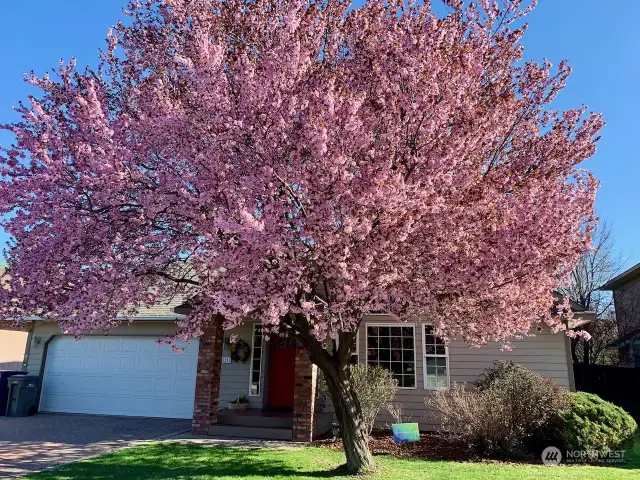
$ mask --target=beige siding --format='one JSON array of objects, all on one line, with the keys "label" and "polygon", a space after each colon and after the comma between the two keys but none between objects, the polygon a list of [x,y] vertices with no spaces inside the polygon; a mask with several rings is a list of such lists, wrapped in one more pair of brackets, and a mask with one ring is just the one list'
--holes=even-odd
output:
[{"label": "beige siding", "polygon": [[[258,396],[249,396],[251,359],[244,363],[223,363],[221,372],[220,403],[220,408],[226,408],[227,403],[234,400],[239,396],[248,396],[250,408],[262,408],[263,404],[263,393],[266,385],[264,378],[265,370],[264,347],[263,350],[263,362],[261,384],[261,394]],[[251,348],[254,323],[246,323],[239,327],[226,332],[227,337],[235,333],[238,339],[243,339]],[[223,353],[223,357],[229,356],[229,348],[226,344]]]},{"label": "beige siding", "polygon": [[0,370],[7,369],[5,370],[21,369],[24,358],[28,334],[27,332],[18,331],[0,330]]},{"label": "beige siding", "polygon": [[[449,344],[449,366],[451,383],[473,383],[496,360],[510,360],[554,380],[561,387],[568,389],[573,387],[569,369],[566,337],[562,334],[553,334],[546,328],[532,336],[512,341],[513,349],[509,351],[502,350],[499,344],[493,343],[481,348],[472,348],[463,341],[455,340]],[[395,402],[401,404],[405,415],[415,422],[420,424],[421,429],[434,429],[437,423],[432,415],[425,410],[424,399],[433,391],[424,389],[424,362],[422,332],[422,321],[412,323],[415,325],[416,369],[416,389],[398,389]],[[393,319],[385,315],[365,316],[358,334],[359,362],[366,363],[367,354],[366,343],[366,329],[367,325],[382,324],[403,325],[394,323]],[[378,417],[377,427],[384,427],[393,420],[387,415],[383,414]],[[328,410],[332,408],[329,403]]]}]

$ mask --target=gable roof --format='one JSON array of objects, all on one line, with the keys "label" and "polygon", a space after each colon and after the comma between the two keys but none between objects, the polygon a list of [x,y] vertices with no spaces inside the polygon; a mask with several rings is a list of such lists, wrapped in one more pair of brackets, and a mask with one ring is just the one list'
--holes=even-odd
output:
[{"label": "gable roof", "polygon": [[610,280],[599,288],[599,290],[609,291],[620,285],[630,281],[640,276],[640,263],[639,263]]}]

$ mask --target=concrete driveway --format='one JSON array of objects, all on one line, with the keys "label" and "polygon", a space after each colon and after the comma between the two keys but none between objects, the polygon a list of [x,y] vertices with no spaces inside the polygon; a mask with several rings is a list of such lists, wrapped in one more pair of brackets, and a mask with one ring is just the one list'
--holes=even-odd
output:
[{"label": "concrete driveway", "polygon": [[112,451],[142,441],[170,437],[190,430],[191,420],[87,415],[50,414],[39,414],[35,416],[19,418],[0,417],[0,478],[15,477],[83,458]]}]

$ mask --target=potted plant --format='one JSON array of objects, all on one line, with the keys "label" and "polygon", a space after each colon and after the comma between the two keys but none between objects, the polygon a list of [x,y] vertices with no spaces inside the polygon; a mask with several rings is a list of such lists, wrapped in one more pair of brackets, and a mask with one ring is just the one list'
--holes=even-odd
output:
[{"label": "potted plant", "polygon": [[249,400],[247,396],[245,395],[241,396],[239,394],[235,401],[229,402],[226,407],[230,410],[245,410],[247,409],[249,404]]}]

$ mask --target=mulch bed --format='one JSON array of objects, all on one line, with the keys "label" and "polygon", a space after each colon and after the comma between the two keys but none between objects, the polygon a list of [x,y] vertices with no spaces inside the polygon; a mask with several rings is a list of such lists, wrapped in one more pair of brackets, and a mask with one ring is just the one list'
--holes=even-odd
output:
[{"label": "mulch bed", "polygon": [[[441,435],[436,433],[422,433],[420,436],[420,442],[410,442],[399,444],[395,443],[391,434],[386,432],[373,432],[369,445],[371,452],[375,455],[390,455],[401,458],[416,458],[438,460],[444,460],[467,461],[475,459],[462,444],[451,442]],[[314,442],[316,446],[342,450],[343,447],[341,439],[325,439]]]}]

